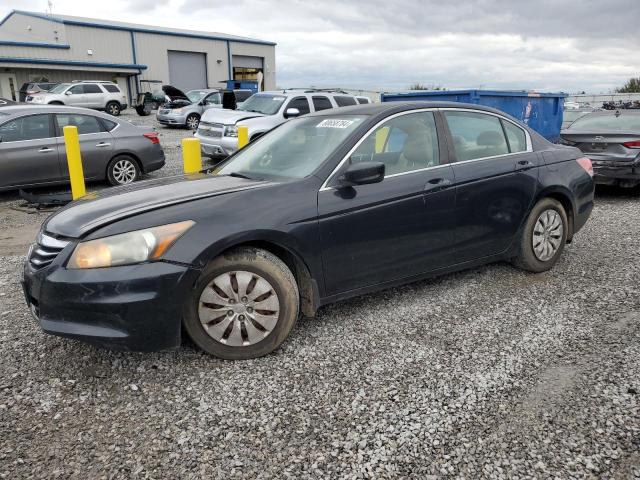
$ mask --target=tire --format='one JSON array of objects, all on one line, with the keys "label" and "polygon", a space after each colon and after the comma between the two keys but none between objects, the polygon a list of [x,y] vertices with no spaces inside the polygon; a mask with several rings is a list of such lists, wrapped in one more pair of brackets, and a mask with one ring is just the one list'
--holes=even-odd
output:
[{"label": "tire", "polygon": [[135,109],[138,115],[141,116],[148,116],[151,114],[151,110],[146,104],[144,105],[135,107]]},{"label": "tire", "polygon": [[141,175],[140,167],[135,159],[127,155],[121,155],[112,159],[109,163],[107,169],[107,178],[110,184],[114,186],[130,184],[139,179]]},{"label": "tire", "polygon": [[108,102],[106,105],[105,109],[106,113],[107,113],[113,116],[119,116],[121,112],[121,105],[117,102]]},{"label": "tire", "polygon": [[[230,251],[215,259],[205,268],[185,304],[183,312],[183,324],[188,335],[197,346],[207,353],[224,359],[235,360],[257,358],[268,354],[280,346],[287,337],[299,315],[299,296],[297,284],[293,275],[284,262],[270,252],[255,248],[239,248]],[[241,296],[243,291],[247,292],[246,297]]]},{"label": "tire", "polygon": [[[560,202],[551,198],[544,198],[537,203],[531,211],[523,229],[519,243],[519,253],[513,260],[514,265],[524,270],[537,273],[547,271],[555,265],[563,251],[566,242],[568,230],[568,221],[566,211]],[[538,247],[534,249],[534,243],[537,243]]]},{"label": "tire", "polygon": [[64,105],[64,103],[59,101],[53,101],[48,103],[50,104],[48,105]]},{"label": "tire", "polygon": [[196,114],[190,114],[186,119],[185,123],[186,127],[192,130],[197,130],[200,121],[200,117]]}]

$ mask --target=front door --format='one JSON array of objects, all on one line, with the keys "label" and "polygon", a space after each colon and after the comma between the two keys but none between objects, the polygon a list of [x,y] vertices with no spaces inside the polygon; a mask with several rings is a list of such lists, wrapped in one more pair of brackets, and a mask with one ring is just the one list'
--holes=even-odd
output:
[{"label": "front door", "polygon": [[58,153],[49,114],[37,114],[24,116],[16,119],[10,120],[0,126],[0,188],[24,185],[36,185],[59,181],[62,179]]},{"label": "front door", "polygon": [[18,100],[18,90],[16,78],[15,74],[0,73],[0,98],[3,98],[16,101]]},{"label": "front door", "polygon": [[86,107],[87,105],[86,95],[84,93],[84,84],[78,84],[72,86],[66,90],[65,94],[66,98],[65,104],[68,105],[78,107]]},{"label": "front door", "polygon": [[514,123],[492,114],[452,109],[443,111],[443,115],[448,126],[457,161],[453,165],[456,182],[456,217],[457,225],[455,234],[457,262],[462,262],[502,253],[511,245],[529,210],[537,189],[539,157],[530,148],[525,131]]},{"label": "front door", "polygon": [[63,167],[63,178],[68,179],[69,177],[63,133],[64,126],[71,125],[78,127],[81,155],[85,179],[105,179],[107,166],[113,154],[114,142],[112,135],[107,131],[97,117],[92,115],[76,114],[56,114],[57,146]]},{"label": "front door", "polygon": [[[318,203],[321,241],[327,295],[333,295],[364,287],[413,276],[439,268],[451,262],[453,229],[455,225],[453,214],[455,199],[453,185],[453,173],[450,165],[442,164],[433,112],[423,112],[402,114],[384,123],[360,142],[347,161],[319,193]],[[335,180],[349,164],[364,161],[381,162],[385,164],[386,175],[383,182],[337,189]]]}]

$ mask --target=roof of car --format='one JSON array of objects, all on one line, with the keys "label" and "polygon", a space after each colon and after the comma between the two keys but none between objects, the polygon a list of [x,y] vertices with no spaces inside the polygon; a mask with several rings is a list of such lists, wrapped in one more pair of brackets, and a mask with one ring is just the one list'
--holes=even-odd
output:
[{"label": "roof of car", "polygon": [[19,116],[26,113],[53,113],[60,112],[96,115],[102,117],[109,116],[103,112],[77,107],[73,107],[62,105],[36,105],[21,103],[22,104],[9,105],[2,107],[1,113],[10,116]]},{"label": "roof of car", "polygon": [[307,114],[307,116],[324,116],[346,114],[351,114],[376,115],[386,113],[390,114],[408,110],[412,110],[426,108],[459,108],[481,110],[506,116],[510,115],[496,109],[479,105],[454,102],[442,102],[411,101],[407,102],[396,102],[370,103],[324,110],[318,112]]}]

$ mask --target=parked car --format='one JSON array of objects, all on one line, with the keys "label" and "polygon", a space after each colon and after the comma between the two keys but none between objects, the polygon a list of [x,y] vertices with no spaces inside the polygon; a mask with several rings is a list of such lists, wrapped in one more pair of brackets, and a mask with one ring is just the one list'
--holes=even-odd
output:
[{"label": "parked car", "polygon": [[26,187],[36,187],[68,183],[69,177],[62,128],[67,125],[76,125],[78,129],[84,174],[87,181],[98,181],[107,180],[113,185],[122,185],[138,180],[143,174],[159,169],[165,164],[165,158],[157,133],[146,127],[138,127],[103,113],[79,108],[60,106],[37,106],[24,104],[4,107],[0,111],[0,190],[9,190]]},{"label": "parked car", "polygon": [[180,345],[183,328],[198,347],[211,354],[230,359],[254,358],[272,352],[284,341],[300,314],[312,316],[319,307],[349,297],[495,261],[508,260],[527,271],[542,272],[554,267],[565,246],[584,225],[593,207],[593,185],[591,165],[578,149],[551,144],[530,128],[495,109],[465,104],[415,102],[362,105],[350,108],[326,110],[287,122],[242,149],[219,166],[201,174],[150,180],[134,188],[126,187],[75,202],[46,220],[24,265],[24,289],[29,307],[46,332],[104,345],[134,350],[153,350]]},{"label": "parked car", "polygon": [[232,90],[222,90],[222,104],[223,108],[228,109],[235,110],[239,107],[249,98],[255,93],[251,90],[247,89],[236,89]]},{"label": "parked car", "polygon": [[205,112],[195,136],[200,139],[202,155],[218,159],[227,157],[237,150],[237,126],[241,124],[248,127],[250,140],[254,140],[274,128],[292,118],[309,113],[345,106],[357,105],[357,99],[352,95],[321,90],[291,90],[261,92],[253,95],[234,111],[226,110],[210,110]]},{"label": "parked car", "polygon": [[166,84],[163,89],[168,99],[168,101],[158,109],[157,116],[158,122],[166,126],[185,126],[192,130],[196,130],[203,112],[211,108],[222,108],[222,97],[219,89],[203,89],[191,90],[185,94],[180,90]]},{"label": "parked car", "polygon": [[594,111],[594,109],[565,109],[563,112],[563,119],[561,127],[562,131],[563,130],[569,127],[574,121],[583,116]]},{"label": "parked car", "polygon": [[57,83],[47,82],[32,82],[28,83],[23,83],[19,91],[19,102],[25,102],[27,96],[36,94],[42,92],[46,92],[50,90],[57,85]]},{"label": "parked car", "polygon": [[57,85],[47,92],[42,92],[26,96],[26,102],[42,105],[44,104],[61,105],[90,108],[105,111],[111,115],[118,116],[122,110],[127,108],[127,101],[125,96],[116,83],[104,81],[78,81],[70,83],[62,83]]},{"label": "parked car", "polygon": [[561,132],[562,143],[579,148],[592,161],[595,174],[595,182],[601,184],[616,185],[621,187],[632,188],[640,184],[640,111],[634,110],[625,110],[613,111],[606,110],[590,113],[579,118],[566,129]]}]

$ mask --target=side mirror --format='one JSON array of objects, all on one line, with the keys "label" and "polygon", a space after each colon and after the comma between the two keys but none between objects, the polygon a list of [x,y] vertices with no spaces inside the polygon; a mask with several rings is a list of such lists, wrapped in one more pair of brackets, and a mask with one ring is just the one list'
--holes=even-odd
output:
[{"label": "side mirror", "polygon": [[339,179],[340,186],[346,187],[350,186],[377,183],[381,182],[384,178],[385,174],[385,165],[380,162],[363,162],[359,163],[351,164]]},{"label": "side mirror", "polygon": [[300,113],[299,109],[295,108],[287,108],[284,115],[285,118],[294,118],[299,116],[301,114]]},{"label": "side mirror", "polygon": [[65,92],[65,95],[72,95],[72,92],[68,90],[68,91]]}]

